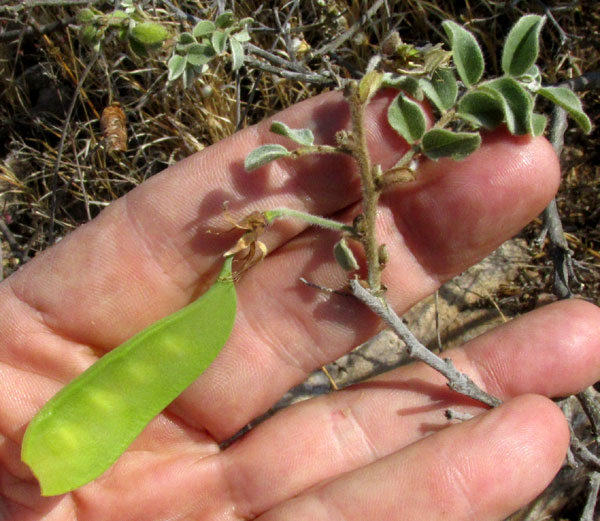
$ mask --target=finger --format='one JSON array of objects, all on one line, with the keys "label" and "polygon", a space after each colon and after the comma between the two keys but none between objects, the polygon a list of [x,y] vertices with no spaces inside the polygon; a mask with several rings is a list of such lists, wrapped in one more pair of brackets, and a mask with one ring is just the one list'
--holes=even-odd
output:
[{"label": "finger", "polygon": [[368,466],[343,476],[284,503],[259,517],[260,521],[342,519],[346,521],[373,519],[397,520],[418,519],[465,521],[493,521],[503,519],[531,500],[544,489],[560,468],[569,440],[568,428],[561,412],[555,404],[538,396],[523,396],[471,421],[449,428]]},{"label": "finger", "polygon": [[[261,273],[257,270],[246,287],[240,287],[240,312],[234,334],[224,355],[231,357],[217,364],[203,386],[187,392],[180,411],[196,426],[202,426],[206,417],[213,419],[210,427],[218,435],[227,436],[264,410],[288,388],[299,381],[316,366],[338,356],[367,337],[374,330],[376,322],[357,303],[321,303],[308,288],[297,289],[295,268],[305,269],[310,262],[317,262],[311,272],[318,276],[318,268],[334,274],[329,244],[315,246],[298,241],[294,249],[284,250],[263,266],[268,269],[267,282],[262,288]],[[164,306],[186,293],[180,288],[176,295],[173,287],[164,289],[173,278],[155,274],[158,264],[135,248],[140,262],[125,258],[123,267],[139,266],[135,273],[126,273],[127,285],[121,280],[123,272],[113,280],[102,266],[111,266],[111,254],[104,263],[96,261],[83,246],[79,251],[94,269],[95,273],[88,273],[92,290],[87,294],[104,297],[93,302],[75,298],[83,290],[72,276],[68,281],[64,267],[68,263],[64,257],[57,268],[53,261],[46,264],[58,273],[58,277],[50,279],[64,282],[65,293],[40,291],[42,299],[32,305],[40,319],[56,328],[56,320],[68,310],[70,319],[60,332],[76,341],[86,341],[90,333],[99,335],[99,351],[103,350],[106,339],[122,335],[125,320],[132,333],[148,316],[165,312]],[[517,142],[504,140],[491,145],[507,163],[487,162],[487,168],[477,169],[474,186],[484,185],[499,186],[490,195],[483,193],[488,203],[481,203],[481,191],[460,189],[457,197],[444,199],[448,204],[483,210],[482,220],[497,221],[499,210],[512,216],[505,220],[508,230],[517,229],[541,209],[540,200],[548,199],[555,186],[556,168],[545,141]],[[437,283],[436,277],[421,268],[403,241],[399,242],[397,259],[404,259],[400,281],[406,304],[430,291]],[[473,178],[474,162],[461,163],[461,171],[451,169],[456,165],[440,163],[449,175],[435,177],[435,168],[414,188],[406,192],[405,197],[423,201],[431,200],[431,193],[453,188],[452,178],[468,175]],[[24,302],[32,302],[27,296],[37,279],[35,271],[25,271],[11,288]],[[498,236],[507,231],[494,229],[493,239],[479,234],[480,243],[475,255],[504,238]],[[519,211],[508,211],[506,204],[512,198],[506,196],[525,189],[526,195]],[[54,298],[60,294],[70,294],[78,305],[77,312],[58,302],[44,301],[44,297]],[[395,229],[384,216],[383,225],[386,243],[397,244]],[[103,229],[108,231],[109,245],[119,244],[118,229],[108,221]],[[47,368],[34,362],[45,357],[29,357],[30,369],[47,374]],[[47,353],[46,358],[69,359],[69,349],[65,346],[61,352]],[[548,159],[536,162],[526,179],[520,169],[530,168],[532,158],[542,154]],[[149,281],[157,288],[156,298],[139,289]],[[96,357],[89,353],[79,359],[82,364],[91,364]],[[240,389],[251,391],[252,405],[240,396]],[[421,220],[421,227],[439,227],[440,221],[429,222]],[[268,337],[274,330],[289,335],[278,339]],[[90,235],[99,245],[104,242],[92,228]],[[285,275],[288,286],[284,286],[272,273]],[[288,315],[281,317],[282,303],[288,303]],[[67,244],[59,257],[72,253]],[[80,242],[81,246],[93,242],[86,236]],[[272,386],[261,385],[265,378],[272,379]],[[322,344],[325,349],[314,351],[314,344]],[[16,332],[13,324],[6,324],[6,330]],[[111,295],[105,294],[108,280],[110,284]],[[15,349],[17,359],[22,349],[18,345]],[[87,264],[76,258],[75,265]],[[465,227],[465,236],[470,237],[470,230]],[[309,317],[323,319],[314,323]],[[472,240],[469,247],[478,246]],[[36,302],[37,293],[30,297]],[[419,235],[419,227],[412,234]]]},{"label": "finger", "polygon": [[[324,214],[346,206],[358,197],[358,187],[353,177],[353,162],[346,158],[320,158],[291,163],[279,162],[249,176],[242,166],[246,153],[266,141],[278,141],[278,136],[268,133],[268,121],[219,143],[158,175],[111,206],[89,224],[83,226],[32,261],[0,285],[0,329],[4,333],[0,359],[4,394],[0,424],[6,435],[17,440],[33,414],[64,384],[89,366],[106,350],[114,347],[147,325],[188,303],[212,280],[210,270],[221,253],[232,245],[232,238],[205,234],[206,229],[223,229],[222,202],[229,199],[232,211],[242,216],[252,209],[285,205]],[[312,127],[318,142],[333,143],[335,132],[348,124],[348,111],[340,93],[331,93],[306,101],[276,116],[292,127]],[[394,132],[382,124],[389,96],[383,95],[370,106],[366,121],[370,139],[378,143],[376,157],[389,165],[406,147]],[[302,228],[294,225],[275,228],[270,241],[273,247]],[[320,169],[327,170],[328,176],[314,174]],[[349,190],[336,189],[343,182]]]},{"label": "finger", "polygon": [[[449,426],[443,411],[450,408],[475,415],[487,410],[482,404],[477,404],[449,390],[443,376],[422,364],[412,364],[348,389],[302,403],[280,412],[253,430],[223,453],[225,475],[232,488],[243,491],[240,503],[243,511],[263,512],[281,502],[323,482],[372,463]],[[600,379],[600,309],[582,301],[559,302],[523,316],[471,341],[461,348],[447,351],[443,355],[452,358],[458,369],[466,373],[481,387],[505,401],[528,392],[553,397],[576,393]]]},{"label": "finger", "polygon": [[[286,206],[318,214],[330,214],[356,201],[360,192],[353,161],[347,156],[321,156],[294,161],[279,161],[251,174],[244,170],[243,161],[248,152],[266,142],[291,142],[269,132],[270,120],[241,132],[175,165],[144,183],[108,208],[90,223],[81,227],[8,279],[2,298],[8,308],[13,305],[15,296],[30,308],[29,313],[66,338],[94,346],[101,352],[114,347],[147,325],[185,305],[211,281],[222,253],[232,246],[236,238],[206,233],[229,228],[223,217],[223,203],[229,200],[232,213],[240,218],[252,211]],[[276,118],[293,127],[313,128],[317,142],[334,144],[334,133],[348,126],[349,111],[340,93],[329,93],[304,102],[278,114]],[[370,105],[366,122],[370,142],[378,144],[374,151],[375,160],[390,166],[407,147],[383,120],[390,95],[383,94]],[[273,226],[268,244],[272,250],[300,231],[305,226],[296,222]],[[11,333],[16,329],[3,320],[0,325]]]},{"label": "finger", "polygon": [[[337,358],[375,333],[381,322],[354,298],[323,294],[298,282],[300,277],[333,288],[343,287],[346,276],[333,259],[332,250],[337,234],[315,230],[307,232],[254,268],[238,285],[239,311],[231,338],[218,359],[178,402],[176,410],[194,425],[206,428],[219,439],[226,438],[266,410],[290,388],[303,380],[314,369]],[[390,193],[380,211],[379,227],[380,241],[387,245],[390,259],[384,275],[388,299],[400,314],[436,289],[443,280],[462,271],[511,236],[540,212],[554,193],[558,178],[555,156],[545,140],[521,140],[493,135],[480,151],[462,162],[425,163],[422,180],[409,187]]]}]

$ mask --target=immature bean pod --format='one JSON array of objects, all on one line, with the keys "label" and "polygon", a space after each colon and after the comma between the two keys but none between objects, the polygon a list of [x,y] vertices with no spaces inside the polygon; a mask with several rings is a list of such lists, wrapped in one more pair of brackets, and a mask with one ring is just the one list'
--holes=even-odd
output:
[{"label": "immature bean pod", "polygon": [[166,407],[208,367],[224,345],[233,327],[236,309],[236,296],[232,274],[232,258],[228,257],[217,280],[205,294],[181,310],[153,324],[104,356],[50,399],[30,423],[25,433],[22,446],[22,460],[30,467],[40,483],[43,496],[50,496],[69,492],[95,479],[112,465],[142,431],[146,425]]}]

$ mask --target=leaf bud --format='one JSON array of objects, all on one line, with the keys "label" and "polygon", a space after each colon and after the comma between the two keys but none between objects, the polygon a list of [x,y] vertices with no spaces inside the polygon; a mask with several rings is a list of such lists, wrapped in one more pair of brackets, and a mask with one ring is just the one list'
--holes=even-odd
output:
[{"label": "leaf bud", "polygon": [[359,214],[354,218],[353,223],[353,227],[355,235],[359,237],[363,237],[366,232],[366,228],[365,227],[366,225],[365,218],[364,214]]},{"label": "leaf bud", "polygon": [[82,41],[86,44],[91,45],[98,41],[100,37],[101,32],[97,28],[90,24],[84,25],[81,29],[80,34]]},{"label": "leaf bud", "polygon": [[351,249],[348,245],[344,237],[343,237],[334,245],[334,256],[339,265],[346,271],[354,271],[360,268],[359,267],[358,263]]},{"label": "leaf bud", "polygon": [[381,244],[378,249],[378,258],[381,269],[385,267],[389,260],[389,256],[386,245],[385,244]]},{"label": "leaf bud", "polygon": [[77,14],[77,19],[78,23],[83,24],[85,24],[90,22],[95,18],[95,14],[92,10],[88,8],[85,8],[80,10]]}]

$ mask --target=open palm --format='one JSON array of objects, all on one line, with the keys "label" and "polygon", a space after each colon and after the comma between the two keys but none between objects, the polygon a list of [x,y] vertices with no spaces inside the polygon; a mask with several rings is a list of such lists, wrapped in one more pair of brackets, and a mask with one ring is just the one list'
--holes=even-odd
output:
[{"label": "open palm", "polygon": [[[157,417],[112,468],[95,481],[68,495],[41,498],[35,478],[20,460],[20,443],[28,422],[53,394],[102,355],[151,323],[189,303],[211,283],[219,267],[219,255],[233,244],[236,236],[211,233],[228,227],[221,213],[224,200],[240,219],[251,211],[285,206],[348,220],[358,211],[359,185],[351,159],[320,157],[273,164],[249,175],[243,168],[244,156],[257,145],[275,141],[267,122],[239,133],[153,177],[0,284],[0,519],[14,521],[61,520],[345,520],[500,520],[540,493],[560,467],[568,441],[568,428],[558,408],[546,398],[576,392],[600,378],[599,315],[596,308],[581,301],[558,302],[513,321],[447,354],[480,385],[508,403],[493,411],[449,392],[442,377],[417,363],[348,389],[294,406],[276,414],[223,451],[218,446],[269,407],[316,368],[341,356],[376,332],[379,322],[357,301],[346,296],[324,294],[298,282],[300,277],[331,287],[341,287],[345,280],[331,253],[335,235],[290,221],[277,222],[264,237],[271,255],[245,275],[237,285],[239,308],[232,336],[216,362],[161,415]],[[538,214],[552,197],[558,185],[558,162],[545,139],[516,138],[499,131],[486,137],[483,147],[464,162],[441,161],[421,164],[418,181],[386,192],[379,217],[380,240],[386,243],[391,257],[384,274],[389,300],[401,314],[448,279],[486,255]],[[348,113],[340,93],[329,93],[294,106],[276,117],[292,127],[311,127],[320,142],[333,142],[335,132],[348,125]],[[375,160],[391,167],[405,148],[384,120],[389,97],[384,93],[371,103],[367,120],[370,145]],[[477,415],[470,421],[452,426],[442,414],[450,406]]]}]

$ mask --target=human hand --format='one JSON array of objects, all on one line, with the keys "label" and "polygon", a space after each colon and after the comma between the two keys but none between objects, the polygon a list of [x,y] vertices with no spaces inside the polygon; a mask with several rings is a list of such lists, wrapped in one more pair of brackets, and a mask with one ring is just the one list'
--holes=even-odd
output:
[{"label": "human hand", "polygon": [[[192,301],[215,276],[218,256],[233,244],[230,236],[204,233],[223,228],[222,203],[228,199],[233,215],[283,206],[350,219],[359,196],[352,161],[337,157],[312,157],[292,162],[280,161],[250,174],[243,170],[244,155],[262,143],[275,141],[267,122],[239,133],[155,176],[0,284],[1,381],[0,406],[0,517],[13,521],[56,520],[287,520],[490,520],[502,519],[534,497],[546,486],[561,465],[568,442],[568,428],[559,410],[547,397],[571,394],[594,383],[600,375],[599,314],[595,307],[580,301],[559,302],[528,314],[447,353],[480,387],[508,402],[492,412],[448,390],[442,377],[421,363],[401,368],[349,389],[295,405],[273,416],[224,451],[218,445],[260,414],[316,368],[339,357],[377,331],[378,321],[359,301],[336,295],[326,296],[297,282],[301,276],[329,287],[341,287],[345,276],[332,259],[330,233],[288,221],[275,223],[263,239],[272,255],[248,272],[237,285],[239,307],[232,336],[216,362],[160,416],[156,418],[113,467],[97,480],[65,496],[43,498],[29,469],[20,461],[20,443],[28,421],[54,393],[98,358],[146,326]],[[379,232],[391,255],[384,276],[389,302],[401,313],[491,251],[541,211],[558,187],[558,164],[550,145],[543,139],[517,138],[498,132],[488,135],[482,148],[463,162],[444,161],[423,163],[417,182],[388,191],[382,199]],[[331,142],[336,131],[348,123],[347,109],[339,93],[328,93],[293,107],[276,117],[292,127],[312,127],[318,142]],[[372,154],[384,167],[393,165],[404,147],[385,121],[386,94],[372,101],[367,120]],[[473,420],[452,426],[442,414],[449,407],[478,415]]]}]

